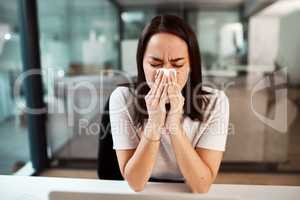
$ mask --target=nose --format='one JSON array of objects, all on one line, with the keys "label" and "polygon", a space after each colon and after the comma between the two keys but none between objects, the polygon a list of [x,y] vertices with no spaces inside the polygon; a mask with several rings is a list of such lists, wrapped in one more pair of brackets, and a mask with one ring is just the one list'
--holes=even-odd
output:
[{"label": "nose", "polygon": [[165,64],[163,68],[169,69],[173,68],[172,64],[169,62],[166,63],[168,64]]}]

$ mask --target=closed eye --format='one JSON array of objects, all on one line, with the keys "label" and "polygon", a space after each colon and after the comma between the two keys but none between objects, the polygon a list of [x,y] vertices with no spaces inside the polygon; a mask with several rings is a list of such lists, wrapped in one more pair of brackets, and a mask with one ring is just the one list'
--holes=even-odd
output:
[{"label": "closed eye", "polygon": [[172,65],[177,68],[183,67],[183,63],[182,65]]},{"label": "closed eye", "polygon": [[150,63],[151,66],[156,67],[162,66],[162,64],[152,64]]},{"label": "closed eye", "polygon": [[177,68],[183,67],[185,63],[183,62],[176,62],[178,63],[175,62],[171,64],[173,65],[173,66]]},{"label": "closed eye", "polygon": [[[151,63],[149,64],[153,67],[158,67],[163,65],[161,64],[151,64]],[[178,68],[185,66],[183,65],[185,64],[177,65],[173,64],[173,67]]]}]

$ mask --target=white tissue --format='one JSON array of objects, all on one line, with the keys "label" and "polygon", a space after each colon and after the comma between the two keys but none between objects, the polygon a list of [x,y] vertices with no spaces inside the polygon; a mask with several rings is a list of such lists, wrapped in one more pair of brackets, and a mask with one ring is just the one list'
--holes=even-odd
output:
[{"label": "white tissue", "polygon": [[[174,73],[174,74],[176,78],[176,69],[172,68],[168,69],[169,68],[159,68],[158,70],[157,68],[156,74],[160,73],[159,72],[159,71],[163,71],[163,73],[167,76],[168,76],[172,73]],[[167,96],[166,99],[166,103],[170,103],[170,100]]]},{"label": "white tissue", "polygon": [[163,71],[163,73],[167,76],[169,76],[171,72],[172,73],[176,76],[176,69],[172,68],[169,69],[165,68],[159,68],[158,70],[157,68],[156,75],[159,71]]}]

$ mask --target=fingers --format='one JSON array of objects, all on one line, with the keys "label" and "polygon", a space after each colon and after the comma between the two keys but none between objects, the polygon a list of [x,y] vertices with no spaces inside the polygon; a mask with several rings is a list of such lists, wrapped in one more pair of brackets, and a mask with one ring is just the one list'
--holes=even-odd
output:
[{"label": "fingers", "polygon": [[155,103],[158,103],[160,101],[161,97],[162,94],[165,87],[166,87],[167,78],[164,74],[163,76],[159,86],[158,87],[155,94]]},{"label": "fingers", "polygon": [[169,85],[168,89],[168,93],[169,95],[173,93],[174,91],[174,84],[175,84],[173,80],[172,75],[168,77],[168,87]]},{"label": "fingers", "polygon": [[156,106],[159,104],[165,104],[166,98],[168,94],[169,98],[170,99],[176,97],[178,92],[176,87],[177,82],[175,73],[170,73],[169,76],[164,75],[163,71],[159,71],[157,77],[153,86],[150,91],[148,96],[151,100],[151,102],[152,106]]},{"label": "fingers", "polygon": [[179,88],[178,87],[176,77],[174,73],[173,74],[172,72],[168,78],[168,86],[169,84],[168,91],[167,91],[170,101],[172,101],[172,99],[177,98],[180,92]]},{"label": "fingers", "polygon": [[170,73],[171,78],[172,82],[177,83],[176,77],[177,78],[175,74],[177,72],[175,71],[174,73]]},{"label": "fingers", "polygon": [[170,79],[171,83],[171,84],[175,90],[179,90],[179,86],[177,81],[177,77],[173,72],[170,77],[171,81]]},{"label": "fingers", "polygon": [[151,101],[149,102],[152,106],[156,106],[158,105],[162,94],[165,87],[167,81],[167,77],[164,75],[163,71],[159,71],[157,77],[153,86],[147,95],[147,98]]},{"label": "fingers", "polygon": [[150,90],[149,93],[150,96],[155,94],[158,87],[161,81],[163,75],[162,71],[159,71],[157,76],[155,80],[153,85]]},{"label": "fingers", "polygon": [[[165,105],[166,101],[167,93],[168,89],[168,85],[166,84],[165,85],[165,86],[160,97],[160,103],[164,105]],[[167,77],[166,79],[166,83],[167,83]]]}]

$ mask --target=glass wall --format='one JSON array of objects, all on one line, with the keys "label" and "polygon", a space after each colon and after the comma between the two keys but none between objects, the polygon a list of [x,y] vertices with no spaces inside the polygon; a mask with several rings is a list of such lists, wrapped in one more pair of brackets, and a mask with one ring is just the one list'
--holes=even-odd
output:
[{"label": "glass wall", "polygon": [[243,26],[241,22],[239,10],[231,10],[227,11],[197,11],[189,12],[188,16],[188,20],[195,32],[196,32],[203,60],[203,65],[207,70],[212,69],[225,69],[229,65],[235,64],[236,65],[241,63],[243,57],[246,53],[245,46]]},{"label": "glass wall", "polygon": [[127,39],[136,39],[138,38],[140,33],[146,24],[148,22],[155,16],[157,12],[153,9],[146,9],[142,10],[133,10],[123,11],[121,14],[121,22],[123,26],[123,29],[121,33],[122,35],[122,39],[126,40]]},{"label": "glass wall", "polygon": [[[174,14],[183,17],[188,22],[195,32],[197,36],[201,52],[203,63],[203,67],[207,70],[216,70],[227,69],[235,65],[239,65],[244,64],[243,59],[246,55],[246,42],[244,36],[244,28],[240,18],[240,9],[216,10],[205,10],[185,8],[183,11],[178,5],[178,9],[169,9],[156,7],[141,9],[130,9],[123,11],[121,16],[123,27],[121,34],[122,36],[122,46],[124,50],[136,45],[140,33],[148,21],[149,22],[155,15],[162,14]],[[123,68],[128,71],[135,71],[136,64],[130,60],[134,60],[134,55],[125,51],[122,60]],[[134,66],[131,69],[130,66]]]},{"label": "glass wall", "polygon": [[[119,31],[120,17],[118,9],[111,1],[105,0],[101,1],[97,0],[82,1],[80,0],[53,0],[50,5],[48,0],[38,0],[38,14],[40,33],[41,59],[43,71],[43,77],[46,93],[45,97],[48,107],[47,127],[49,150],[53,157],[61,160],[66,159],[96,159],[97,145],[97,133],[89,133],[85,125],[100,119],[100,110],[106,102],[108,96],[102,91],[100,92],[102,77],[106,80],[111,74],[112,70],[117,70],[121,68],[120,63],[120,38]],[[83,113],[78,110],[84,109],[89,102],[89,87],[93,87],[97,93],[96,106],[91,112]],[[117,84],[118,80],[109,79],[108,87],[112,87]],[[88,85],[84,85],[88,79]]]},{"label": "glass wall", "polygon": [[12,174],[22,167],[26,163],[30,160],[29,151],[29,147],[27,127],[27,122],[24,110],[24,105],[25,99],[22,93],[17,99],[13,94],[14,83],[21,73],[22,69],[21,58],[21,54],[18,12],[17,11],[18,7],[17,0],[12,0],[8,1],[4,0],[0,0],[0,139],[0,174]]},{"label": "glass wall", "polygon": [[47,0],[38,0],[39,19],[41,44],[42,62],[44,68],[53,68],[62,70],[69,75],[77,75],[83,73],[90,73],[94,70],[98,70],[104,68],[119,68],[118,56],[119,29],[118,31],[119,17],[116,9],[109,1],[104,1],[90,0],[86,2],[78,0],[57,0],[51,1],[51,6]]}]

